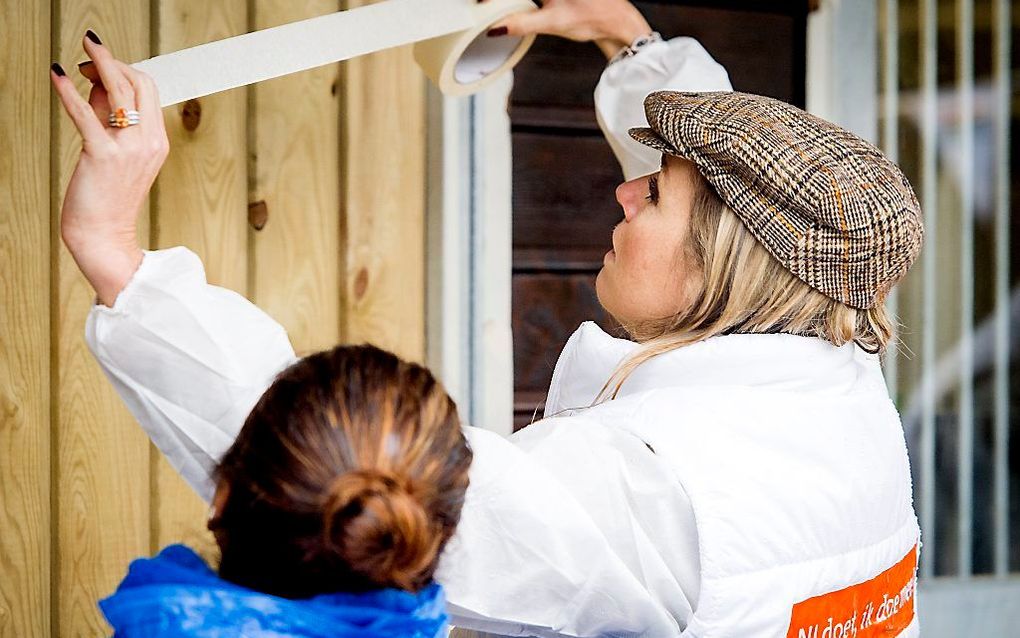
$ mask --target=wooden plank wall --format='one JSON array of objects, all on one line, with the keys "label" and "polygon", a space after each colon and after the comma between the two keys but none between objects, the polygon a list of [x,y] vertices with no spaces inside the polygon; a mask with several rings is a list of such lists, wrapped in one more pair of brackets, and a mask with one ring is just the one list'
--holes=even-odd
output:
[{"label": "wooden plank wall", "polygon": [[[154,188],[152,245],[156,247],[187,245],[202,258],[209,282],[247,293],[248,249],[247,200],[247,89],[224,92],[165,109],[164,115],[172,150]],[[152,538],[154,547],[183,541],[207,552],[214,544],[205,527],[207,507],[153,447],[151,456],[153,472]],[[241,2],[197,3],[191,0],[162,0],[155,34],[154,53],[163,53],[247,32],[247,9]]]},{"label": "wooden plank wall", "polygon": [[[118,0],[26,0],[0,4],[0,37],[5,44],[0,69],[0,638],[109,635],[95,602],[112,591],[132,558],[151,554],[167,543],[185,541],[211,557],[215,546],[205,528],[205,506],[158,455],[118,399],[85,347],[82,328],[94,295],[59,240],[59,206],[80,150],[80,138],[51,90],[46,67],[58,60],[86,95],[87,85],[74,68],[85,57],[80,43],[85,30],[92,27],[119,58],[133,61],[203,42],[338,10],[339,0],[286,1]],[[164,109],[172,151],[142,213],[140,240],[151,249],[186,244],[203,258],[210,282],[243,292],[285,324],[299,353],[313,351],[338,342],[371,341],[415,360],[424,360],[425,81],[404,48],[211,96]]]},{"label": "wooden plank wall", "polygon": [[[266,227],[253,238],[252,298],[286,326],[299,355],[335,344],[339,335],[339,252],[338,107],[337,66],[326,66],[264,82],[254,86],[254,142],[253,201],[265,203]],[[254,28],[261,29],[339,10],[337,0],[309,0],[299,3],[288,0],[264,0],[256,5]]]},{"label": "wooden plank wall", "polygon": [[47,635],[51,633],[50,599],[53,544],[50,533],[54,518],[50,510],[51,427],[50,367],[50,223],[48,217],[51,173],[49,155],[51,136],[49,114],[50,86],[46,71],[50,50],[50,6],[40,0],[27,0],[23,3],[0,2],[0,40],[7,43],[8,58],[0,62],[0,636]]},{"label": "wooden plank wall", "polygon": [[[83,635],[101,636],[106,627],[95,611],[96,598],[113,589],[129,560],[150,551],[150,470],[148,442],[94,362],[83,340],[83,328],[94,294],[63,245],[54,238],[55,252],[51,316],[53,320],[54,403],[51,423],[56,459],[51,476],[54,483],[56,528],[53,596],[60,602],[53,615],[60,635],[68,628]],[[86,28],[94,28],[117,55],[130,60],[145,58],[149,52],[149,5],[131,0],[84,0],[60,4],[51,40],[54,58],[74,74],[75,63],[84,58],[82,41]],[[51,213],[51,228],[58,231],[60,203],[80,152],[80,136],[68,117],[53,117],[52,163],[56,187]],[[139,232],[147,245],[149,210],[147,201],[140,216]],[[88,82],[78,77],[83,94]]]},{"label": "wooden plank wall", "polygon": [[[346,341],[377,343],[403,357],[423,363],[425,354],[424,310],[425,304],[425,270],[416,266],[424,262],[426,172],[424,152],[410,152],[409,146],[424,148],[425,133],[426,85],[414,79],[421,74],[413,61],[409,46],[351,60],[343,66],[341,158],[343,191],[341,201],[344,252],[342,335]],[[370,3],[361,0],[349,0],[346,9]]]}]

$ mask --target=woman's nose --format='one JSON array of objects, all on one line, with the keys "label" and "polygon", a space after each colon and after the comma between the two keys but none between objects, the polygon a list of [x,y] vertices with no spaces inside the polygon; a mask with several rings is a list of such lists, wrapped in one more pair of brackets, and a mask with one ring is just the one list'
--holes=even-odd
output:
[{"label": "woman's nose", "polygon": [[620,184],[616,190],[616,198],[623,209],[626,220],[630,221],[639,211],[644,198],[647,193],[643,188],[645,181],[643,178],[638,178]]}]

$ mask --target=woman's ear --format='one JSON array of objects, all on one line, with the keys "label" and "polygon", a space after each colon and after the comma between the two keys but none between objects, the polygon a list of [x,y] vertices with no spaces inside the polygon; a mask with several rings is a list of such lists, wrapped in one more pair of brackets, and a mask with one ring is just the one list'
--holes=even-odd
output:
[{"label": "woman's ear", "polygon": [[207,528],[214,531],[222,514],[228,498],[230,489],[227,482],[221,480],[218,484],[212,501],[210,507],[208,515]]}]

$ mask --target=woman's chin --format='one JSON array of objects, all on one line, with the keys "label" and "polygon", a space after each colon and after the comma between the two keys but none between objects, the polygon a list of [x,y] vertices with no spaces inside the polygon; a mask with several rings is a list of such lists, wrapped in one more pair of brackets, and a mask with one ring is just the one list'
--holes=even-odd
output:
[{"label": "woman's chin", "polygon": [[614,250],[609,250],[604,256],[602,266],[596,276],[595,283],[596,291],[600,302],[605,308],[604,289],[608,282],[610,275],[611,267],[615,264],[616,256]]},{"label": "woman's chin", "polygon": [[595,290],[598,301],[603,310],[617,323],[626,328],[627,322],[620,310],[619,297],[615,298],[613,293],[614,287],[611,282],[612,271],[604,266],[597,274],[595,282]]},{"label": "woman's chin", "polygon": [[598,301],[602,308],[611,314],[613,314],[607,302],[610,302],[607,296],[607,291],[606,289],[608,276],[605,265],[596,275],[595,284],[595,290]]}]

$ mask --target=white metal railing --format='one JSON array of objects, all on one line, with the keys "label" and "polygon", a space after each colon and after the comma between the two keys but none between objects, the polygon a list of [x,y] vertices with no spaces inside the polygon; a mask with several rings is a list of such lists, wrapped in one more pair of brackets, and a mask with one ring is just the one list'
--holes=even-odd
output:
[{"label": "white metal railing", "polygon": [[1009,0],[995,0],[993,18],[994,31],[993,44],[993,81],[996,104],[994,119],[995,159],[995,235],[996,239],[995,282],[995,332],[994,387],[995,395],[994,422],[995,444],[993,457],[994,467],[994,514],[995,546],[994,552],[995,574],[1005,576],[1009,571],[1009,468],[1008,464],[1009,422],[1010,296],[1009,274],[1010,226],[1010,154],[1009,150],[1011,95],[1010,63],[1012,19]]},{"label": "white metal railing", "polygon": [[960,156],[959,169],[961,237],[960,272],[961,325],[959,338],[961,357],[959,369],[958,438],[957,523],[958,527],[957,562],[960,577],[969,577],[972,573],[972,556],[973,536],[972,522],[973,500],[973,377],[974,373],[973,350],[974,267],[973,251],[974,235],[974,54],[973,0],[957,0],[957,92],[959,115]]},{"label": "white metal railing", "polygon": [[[924,542],[920,572],[923,581],[935,576],[936,557],[953,556],[956,568],[949,580],[963,584],[975,576],[974,551],[977,540],[992,541],[992,573],[1001,578],[1010,575],[1009,480],[1018,468],[1009,468],[1009,405],[1011,349],[1015,349],[1010,320],[1020,315],[1020,290],[1010,289],[1010,225],[1011,19],[1011,0],[983,0],[981,26],[990,37],[992,49],[978,52],[992,57],[991,81],[978,84],[975,79],[975,0],[955,0],[950,21],[946,1],[916,0],[916,17],[905,0],[877,0],[882,29],[878,43],[881,50],[881,136],[885,153],[894,161],[916,161],[913,176],[924,213],[926,244],[915,276],[886,301],[893,315],[910,314],[920,341],[917,353],[894,352],[886,360],[886,374],[891,393],[900,406],[906,427],[917,429],[911,438],[917,472],[917,506]],[[975,378],[987,372],[992,380],[991,504],[992,524],[975,529]],[[975,254],[978,183],[993,190],[991,210],[995,255]],[[943,12],[942,29],[954,29],[955,71],[952,87],[939,86],[939,4]],[[975,326],[975,286],[991,284],[995,310]],[[942,465],[936,463],[937,442],[955,442],[955,474],[939,474]],[[904,55],[917,55],[917,78],[901,78]],[[938,264],[948,259],[958,266],[959,284],[951,284]],[[916,148],[902,148],[904,121],[916,127]],[[904,30],[916,28],[917,49],[902,49]],[[977,281],[977,258],[994,274],[994,281]],[[951,516],[950,537],[937,537],[937,521]],[[992,172],[977,172],[976,159],[989,159]],[[976,131],[979,124],[992,133],[978,145]],[[947,406],[956,411],[955,419],[938,419]],[[937,489],[953,480],[952,490]],[[916,84],[916,89],[902,89],[903,84]],[[955,432],[943,429],[955,422]]]},{"label": "white metal railing", "polygon": [[937,307],[936,290],[936,276],[937,256],[933,247],[938,246],[937,158],[936,154],[937,114],[937,6],[935,0],[922,0],[920,22],[921,98],[921,203],[924,213],[927,249],[922,254],[923,282],[923,309],[921,361],[923,367],[921,384],[922,402],[920,448],[920,469],[921,493],[919,514],[928,560],[922,560],[920,571],[924,578],[934,574],[934,558],[938,550],[935,521],[936,492],[935,437],[935,415],[936,399],[935,386]]},{"label": "white metal railing", "polygon": [[[898,139],[899,135],[898,118],[898,86],[899,76],[898,69],[899,5],[898,0],[883,0],[881,8],[885,26],[882,36],[883,68],[881,92],[882,96],[882,129],[883,151],[894,162],[898,162]],[[885,374],[887,383],[894,401],[898,396],[898,382],[899,358],[895,353],[886,359]],[[898,317],[899,299],[899,289],[894,287],[885,304],[893,317]]]}]

